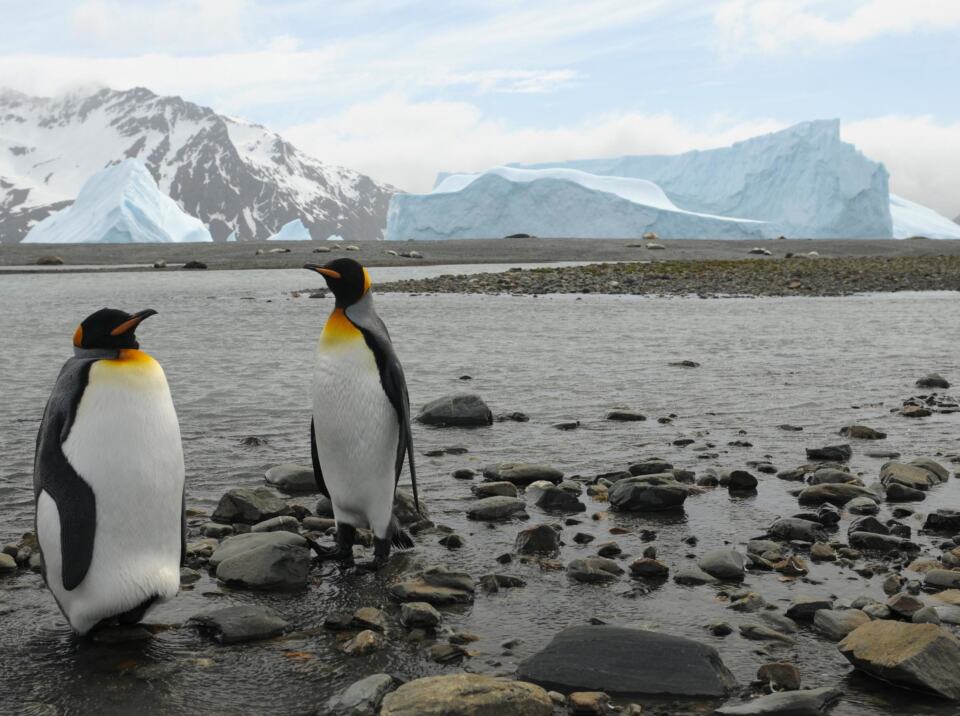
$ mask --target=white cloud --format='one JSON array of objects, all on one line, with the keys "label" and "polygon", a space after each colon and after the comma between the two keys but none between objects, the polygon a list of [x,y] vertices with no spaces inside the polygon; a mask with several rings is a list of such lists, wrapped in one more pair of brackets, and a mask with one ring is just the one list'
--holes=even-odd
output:
[{"label": "white cloud", "polygon": [[960,2],[955,0],[859,0],[731,0],[721,4],[714,12],[714,21],[718,31],[720,47],[728,54],[740,54],[753,51],[768,53],[789,52],[812,47],[850,45],[884,35],[905,34],[920,31],[947,31],[960,26]]},{"label": "white cloud", "polygon": [[960,214],[960,123],[939,123],[930,116],[891,115],[877,118],[858,121],[842,125],[841,132],[844,139],[853,143],[866,155],[885,164],[891,175],[890,184],[892,192],[926,205],[953,219]]},{"label": "white cloud", "polygon": [[155,51],[161,48],[193,51],[231,46],[243,42],[245,35],[246,15],[250,8],[250,0],[170,0],[143,4],[118,0],[85,0],[75,10],[72,16],[74,33],[80,38],[95,40],[99,45],[117,48],[142,48],[146,45]]},{"label": "white cloud", "polygon": [[700,128],[688,127],[667,114],[620,113],[596,117],[578,124],[548,128],[511,128],[498,121],[484,118],[478,108],[466,102],[431,101],[416,102],[394,93],[373,101],[357,104],[331,117],[288,129],[282,133],[300,148],[322,159],[354,168],[409,191],[429,191],[438,171],[475,171],[510,162],[537,162],[638,153],[671,153],[693,149],[719,146],[782,127],[782,123],[769,120],[738,122],[719,117]]},{"label": "white cloud", "polygon": [[[394,93],[370,102],[360,103],[327,118],[288,129],[282,133],[302,149],[326,161],[348,166],[409,191],[429,192],[439,171],[476,171],[511,162],[540,162],[634,154],[674,153],[729,145],[733,142],[782,128],[788,124],[774,119],[739,120],[717,115],[704,125],[692,126],[668,114],[623,113],[592,117],[579,123],[548,128],[512,127],[484,117],[477,107],[467,102],[415,102]],[[842,124],[842,135],[872,159],[884,162],[891,174],[891,190],[910,199],[923,203],[952,218],[960,212],[960,123],[942,124],[929,117],[890,116]]]}]

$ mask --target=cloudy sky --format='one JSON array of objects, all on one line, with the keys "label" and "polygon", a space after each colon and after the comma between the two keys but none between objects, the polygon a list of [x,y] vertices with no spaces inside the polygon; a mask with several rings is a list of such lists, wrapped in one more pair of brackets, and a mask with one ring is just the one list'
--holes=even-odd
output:
[{"label": "cloudy sky", "polygon": [[0,0],[0,85],[35,94],[52,94],[100,84],[120,89],[141,85],[163,94],[173,94],[270,126],[319,158],[355,168],[406,190],[428,190],[438,170],[475,170],[512,161],[543,161],[636,153],[668,153],[717,146],[806,119],[841,117],[844,137],[889,167],[895,191],[955,217],[960,210],[960,0],[447,0],[428,2],[413,0],[86,0],[81,2]]}]

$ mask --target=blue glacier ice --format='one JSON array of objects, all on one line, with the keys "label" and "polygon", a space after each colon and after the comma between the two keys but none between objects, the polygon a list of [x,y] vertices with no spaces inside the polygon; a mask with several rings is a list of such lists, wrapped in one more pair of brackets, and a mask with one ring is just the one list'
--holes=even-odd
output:
[{"label": "blue glacier ice", "polygon": [[[889,238],[894,235],[886,167],[864,156],[852,145],[841,140],[839,120],[817,120],[743,141],[728,147],[669,156],[635,156],[511,166],[516,171],[536,172],[524,176],[498,168],[479,174],[441,174],[431,194],[394,196],[389,207],[386,239],[430,239],[494,237],[523,232],[543,237],[636,238],[651,230],[663,238],[757,238],[783,235],[795,238]],[[614,178],[642,183],[616,185]]]},{"label": "blue glacier ice", "polygon": [[208,230],[200,220],[187,214],[170,198],[160,191],[153,177],[143,163],[135,159],[127,159],[97,172],[85,182],[73,204],[49,216],[34,226],[23,240],[23,243],[134,243],[211,242],[212,238]]},{"label": "blue glacier ice", "polygon": [[648,231],[673,237],[761,238],[775,236],[776,228],[764,222],[680,210],[655,183],[641,179],[596,175],[568,168],[528,169],[497,167],[482,174],[448,174],[429,195],[398,194],[392,198],[388,214],[386,240],[468,238],[495,238],[520,232],[543,237],[614,238],[638,238]]},{"label": "blue glacier ice", "polygon": [[284,224],[277,233],[269,237],[267,240],[282,240],[286,241],[299,240],[304,240],[308,241],[312,239],[308,228],[303,224],[302,220],[298,218]]},{"label": "blue glacier ice", "polygon": [[899,239],[920,236],[933,239],[960,239],[960,225],[929,208],[895,195],[890,195],[893,224],[893,237]]}]

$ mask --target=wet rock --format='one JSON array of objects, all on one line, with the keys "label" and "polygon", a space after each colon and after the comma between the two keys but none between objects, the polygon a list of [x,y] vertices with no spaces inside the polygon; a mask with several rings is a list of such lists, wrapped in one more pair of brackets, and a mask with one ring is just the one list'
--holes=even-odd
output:
[{"label": "wet rock", "polygon": [[807,542],[824,542],[829,539],[829,535],[822,525],[818,523],[794,517],[777,519],[767,530],[768,536],[782,540],[797,540]]},{"label": "wet rock", "polygon": [[846,462],[852,457],[852,449],[847,443],[842,445],[827,446],[819,448],[806,448],[807,459],[817,461]]},{"label": "wet rock", "polygon": [[597,553],[599,557],[611,558],[619,556],[622,554],[622,548],[615,542],[605,542],[597,546]]},{"label": "wet rock", "polygon": [[936,373],[930,373],[917,380],[915,384],[917,387],[928,388],[934,388],[947,389],[950,387],[950,383],[940,375]]},{"label": "wet rock", "polygon": [[774,629],[760,624],[743,624],[739,628],[740,635],[744,638],[757,641],[773,641],[792,644],[795,639]]},{"label": "wet rock", "polygon": [[666,579],[669,573],[669,569],[667,565],[654,558],[643,557],[633,561],[630,565],[631,574],[635,577],[649,579]]},{"label": "wet rock", "polygon": [[733,627],[729,624],[725,622],[719,622],[708,625],[707,628],[713,636],[724,637],[730,635],[733,631]]},{"label": "wet rock", "polygon": [[477,473],[473,470],[468,468],[462,468],[454,471],[452,476],[456,479],[465,480],[471,480],[475,477]]},{"label": "wet rock", "polygon": [[298,535],[283,531],[279,532],[250,533],[236,536],[227,539],[211,557],[210,564],[216,567],[216,577],[229,586],[252,589],[279,590],[299,589],[306,585],[310,564],[310,552],[304,539]]},{"label": "wet rock", "polygon": [[924,585],[929,588],[934,589],[953,589],[960,588],[960,571],[949,570],[945,569],[931,569],[924,576]]},{"label": "wet rock", "polygon": [[843,694],[841,690],[829,687],[823,688],[783,692],[762,696],[744,704],[722,706],[713,712],[716,716],[818,716],[826,713],[841,700]]},{"label": "wet rock", "polygon": [[456,533],[452,533],[444,536],[437,542],[441,545],[449,549],[459,549],[464,545],[464,541],[462,537]]},{"label": "wet rock", "polygon": [[265,472],[265,479],[267,483],[282,492],[289,494],[314,493],[320,491],[312,467],[303,466],[290,463],[285,463],[271,468]]},{"label": "wet rock", "polygon": [[586,583],[599,583],[612,581],[625,572],[617,563],[612,560],[600,557],[589,557],[582,559],[576,559],[567,564],[567,573],[574,580]]},{"label": "wet rock", "polygon": [[421,678],[404,684],[383,699],[379,716],[494,716],[552,716],[553,706],[550,698],[545,690],[533,684],[489,677],[484,675],[464,673]]},{"label": "wet rock", "polygon": [[182,586],[196,583],[202,576],[199,571],[188,567],[180,567],[180,583]]},{"label": "wet rock", "polygon": [[891,535],[883,535],[867,532],[852,532],[848,536],[850,546],[864,551],[916,553],[920,549],[918,545],[908,540]]},{"label": "wet rock", "polygon": [[945,476],[942,480],[936,468],[946,474],[945,470],[934,462],[935,468],[928,464],[919,464],[915,462],[911,464],[892,462],[885,463],[881,468],[880,475],[881,484],[886,487],[893,483],[898,483],[904,486],[919,490],[927,490],[945,480]]},{"label": "wet rock", "polygon": [[394,515],[401,525],[405,526],[414,524],[429,517],[429,513],[426,505],[421,501],[418,510],[411,493],[403,489],[397,489],[394,494],[393,511]]},{"label": "wet rock", "polygon": [[774,612],[764,611],[759,614],[760,618],[775,630],[785,634],[797,633],[798,628],[795,622],[787,617],[781,615]]},{"label": "wet rock", "polygon": [[371,630],[363,630],[343,645],[342,650],[345,654],[352,656],[365,656],[379,650],[384,644],[384,637],[378,632]]},{"label": "wet rock", "polygon": [[334,518],[333,506],[331,500],[322,494],[318,499],[314,509],[315,514],[317,517],[330,518]]},{"label": "wet rock", "polygon": [[557,484],[563,480],[563,473],[555,468],[546,465],[531,463],[502,463],[488,466],[483,469],[483,476],[490,481],[507,481],[519,486],[525,486],[537,481],[546,481],[553,484]]},{"label": "wet rock", "polygon": [[526,586],[526,582],[522,579],[510,575],[502,574],[487,574],[480,577],[480,585],[486,593],[496,593],[503,589],[521,588]]},{"label": "wet rock", "polygon": [[901,453],[897,450],[885,449],[881,449],[877,450],[868,450],[863,453],[868,457],[880,459],[895,459],[900,457]]},{"label": "wet rock", "polygon": [[517,536],[515,546],[516,551],[521,554],[537,554],[555,556],[559,553],[559,537],[557,531],[545,523],[531,528],[520,531]]},{"label": "wet rock", "polygon": [[795,621],[804,621],[808,622],[813,621],[816,611],[827,609],[832,609],[833,603],[831,599],[817,597],[799,596],[795,598],[786,612],[786,616]]},{"label": "wet rock", "polygon": [[835,550],[828,544],[821,542],[817,542],[812,545],[810,555],[811,560],[815,562],[826,561],[835,561],[837,557]]},{"label": "wet rock", "polygon": [[609,695],[601,691],[592,691],[588,692],[574,692],[569,695],[567,699],[568,712],[573,716],[605,716],[608,712],[608,708],[610,700]]},{"label": "wet rock", "polygon": [[761,595],[755,592],[741,592],[731,596],[729,608],[735,611],[747,613],[752,613],[760,610],[766,608],[768,604]]},{"label": "wet rock", "polygon": [[[685,638],[649,631],[604,625],[571,627],[561,632],[541,651],[520,664],[518,668],[519,677],[562,692],[585,690],[653,695],[717,697],[727,695],[737,684],[713,647]],[[637,654],[644,654],[643,667],[637,668]]]},{"label": "wet rock", "polygon": [[272,491],[264,487],[254,489],[244,488],[232,489],[222,496],[211,518],[216,522],[225,523],[239,523],[253,524],[277,516],[291,514],[291,508]]},{"label": "wet rock", "polygon": [[865,497],[877,502],[876,496],[866,488],[848,483],[835,484],[831,483],[812,485],[803,489],[798,496],[798,500],[801,505],[817,505],[828,503],[841,507],[857,497]]},{"label": "wet rock", "polygon": [[669,473],[674,469],[672,464],[661,460],[652,459],[637,463],[629,466],[628,470],[631,476],[639,476],[661,474]]},{"label": "wet rock", "polygon": [[903,406],[899,413],[901,416],[911,418],[920,418],[932,416],[932,411],[922,406],[913,404],[908,404]]},{"label": "wet rock", "polygon": [[481,499],[467,509],[467,517],[472,520],[489,521],[495,521],[507,519],[518,513],[525,513],[525,503],[520,499],[503,496],[494,496]]},{"label": "wet rock", "polygon": [[530,418],[526,413],[515,411],[513,412],[496,415],[496,420],[499,422],[529,422]]},{"label": "wet rock", "polygon": [[577,429],[581,425],[579,419],[574,421],[566,421],[552,424],[553,428],[566,431],[573,430]]},{"label": "wet rock", "polygon": [[377,672],[348,686],[343,692],[329,700],[322,711],[323,716],[375,716],[384,697],[398,684],[392,675]]},{"label": "wet rock", "polygon": [[201,261],[197,260],[192,260],[185,263],[182,268],[189,270],[204,270],[208,268],[207,264]]},{"label": "wet rock", "polygon": [[579,512],[586,511],[586,505],[579,501],[576,495],[572,494],[566,490],[556,487],[551,486],[543,491],[536,501],[536,506],[545,511],[572,512]]},{"label": "wet rock", "polygon": [[53,255],[40,256],[36,261],[36,265],[42,266],[49,265],[63,265],[64,261],[61,257]]},{"label": "wet rock", "polygon": [[720,580],[742,580],[745,572],[744,565],[745,561],[743,555],[734,550],[715,550],[706,553],[699,559],[699,566],[703,571]]},{"label": "wet rock", "polygon": [[675,570],[673,580],[678,584],[692,586],[717,583],[719,580],[704,571],[698,565],[689,564],[681,567]]},{"label": "wet rock", "polygon": [[960,511],[949,509],[939,509],[928,514],[923,526],[923,530],[930,533],[952,535],[960,534]]},{"label": "wet rock", "polygon": [[930,692],[949,699],[960,700],[960,641],[945,627],[928,624],[915,624],[886,620],[868,622],[849,634],[839,645],[840,652],[857,668],[874,677],[901,687]]},{"label": "wet rock", "polygon": [[878,440],[887,438],[887,434],[869,427],[860,425],[852,425],[844,427],[840,430],[840,434],[846,437],[850,438],[868,440]]},{"label": "wet rock", "polygon": [[839,641],[856,628],[870,621],[870,617],[859,609],[822,609],[815,613],[813,622],[816,630],[833,641]]},{"label": "wet rock", "polygon": [[756,490],[758,483],[757,478],[749,472],[745,470],[733,470],[728,473],[727,477],[726,486],[730,492],[751,492]]},{"label": "wet rock", "polygon": [[925,499],[926,495],[923,491],[905,486],[899,483],[895,482],[888,485],[885,490],[885,495],[888,502],[905,502],[920,501]]},{"label": "wet rock", "polygon": [[862,485],[862,482],[855,476],[845,471],[834,468],[818,468],[810,478],[809,483],[813,485],[828,483],[849,483]]},{"label": "wet rock", "polygon": [[460,427],[492,425],[493,421],[492,412],[479,395],[468,393],[458,393],[439,398],[426,404],[415,419],[424,424],[444,427],[449,426]]},{"label": "wet rock", "polygon": [[14,574],[17,570],[17,564],[15,559],[11,555],[4,553],[0,553],[0,575],[7,574]]},{"label": "wet rock", "polygon": [[429,657],[432,661],[443,664],[458,662],[469,654],[463,647],[458,644],[452,643],[441,643],[435,644],[429,647],[428,652]]},{"label": "wet rock", "polygon": [[631,422],[646,421],[646,416],[637,412],[626,410],[614,410],[607,413],[606,419],[612,421]]},{"label": "wet rock", "polygon": [[426,602],[435,606],[468,603],[473,603],[475,588],[473,578],[464,573],[452,572],[441,567],[433,567],[422,572],[405,581],[392,585],[389,590],[391,596],[399,602]]},{"label": "wet rock", "polygon": [[879,505],[877,504],[875,496],[862,496],[860,497],[855,497],[846,504],[846,509],[850,514],[857,515],[871,515],[879,513]]},{"label": "wet rock", "polygon": [[222,644],[235,644],[271,638],[280,635],[289,629],[289,623],[270,608],[244,605],[242,606],[232,606],[200,613],[190,618],[187,623],[196,626],[203,633],[210,634],[214,640]]},{"label": "wet rock", "polygon": [[285,531],[297,534],[299,530],[299,523],[296,518],[289,516],[278,516],[255,524],[251,526],[251,532],[257,533],[262,532]]},{"label": "wet rock", "polygon": [[204,524],[201,529],[202,534],[207,537],[219,539],[232,535],[234,533],[234,529],[232,525],[210,522]]},{"label": "wet rock", "polygon": [[868,532],[876,534],[887,535],[891,534],[889,528],[875,517],[871,516],[865,516],[853,521],[849,526],[848,533],[859,532]]},{"label": "wet rock", "polygon": [[430,604],[426,602],[408,602],[401,605],[401,614],[400,619],[402,624],[408,627],[413,627],[434,628],[440,624],[442,618],[439,612]]},{"label": "wet rock", "polygon": [[617,510],[631,512],[662,511],[666,510],[681,509],[689,493],[688,489],[679,483],[652,484],[645,482],[635,482],[629,478],[617,482],[609,491],[608,498],[611,507]]},{"label": "wet rock", "polygon": [[794,691],[799,689],[801,685],[801,675],[799,670],[795,665],[788,662],[771,662],[763,665],[758,669],[757,680],[769,685],[775,691]]},{"label": "wet rock", "polygon": [[940,617],[936,608],[932,607],[924,607],[914,612],[910,620],[914,623],[926,623],[940,625],[941,621]]},{"label": "wet rock", "polygon": [[803,426],[797,426],[789,424],[782,424],[778,426],[779,429],[790,432],[798,432],[803,431]]}]

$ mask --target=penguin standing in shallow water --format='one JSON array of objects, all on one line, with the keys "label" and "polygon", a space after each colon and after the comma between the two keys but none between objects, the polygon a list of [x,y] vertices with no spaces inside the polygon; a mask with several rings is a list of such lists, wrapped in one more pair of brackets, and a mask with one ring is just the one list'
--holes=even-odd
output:
[{"label": "penguin standing in shallow water", "polygon": [[139,622],[151,605],[171,599],[179,590],[179,571],[185,551],[184,492],[184,464],[179,426],[165,375],[157,361],[140,349],[134,333],[140,322],[157,312],[148,309],[132,315],[106,307],[85,318],[74,334],[75,355],[64,364],[46,407],[37,440],[34,473],[37,535],[43,559],[43,577],[73,629],[82,635],[98,626]]},{"label": "penguin standing in shallow water", "polygon": [[392,545],[406,550],[414,545],[393,515],[394,494],[406,454],[408,458],[415,505],[419,509],[410,422],[409,401],[404,374],[385,325],[374,310],[369,273],[358,262],[343,257],[322,266],[308,264],[304,267],[323,275],[337,302],[325,325],[319,341],[312,387],[313,417],[311,424],[311,450],[314,469],[320,491],[331,500],[337,525],[335,548],[319,548],[321,558],[350,562],[356,529],[369,527],[375,535],[375,559],[364,567],[378,568],[386,563]]}]

